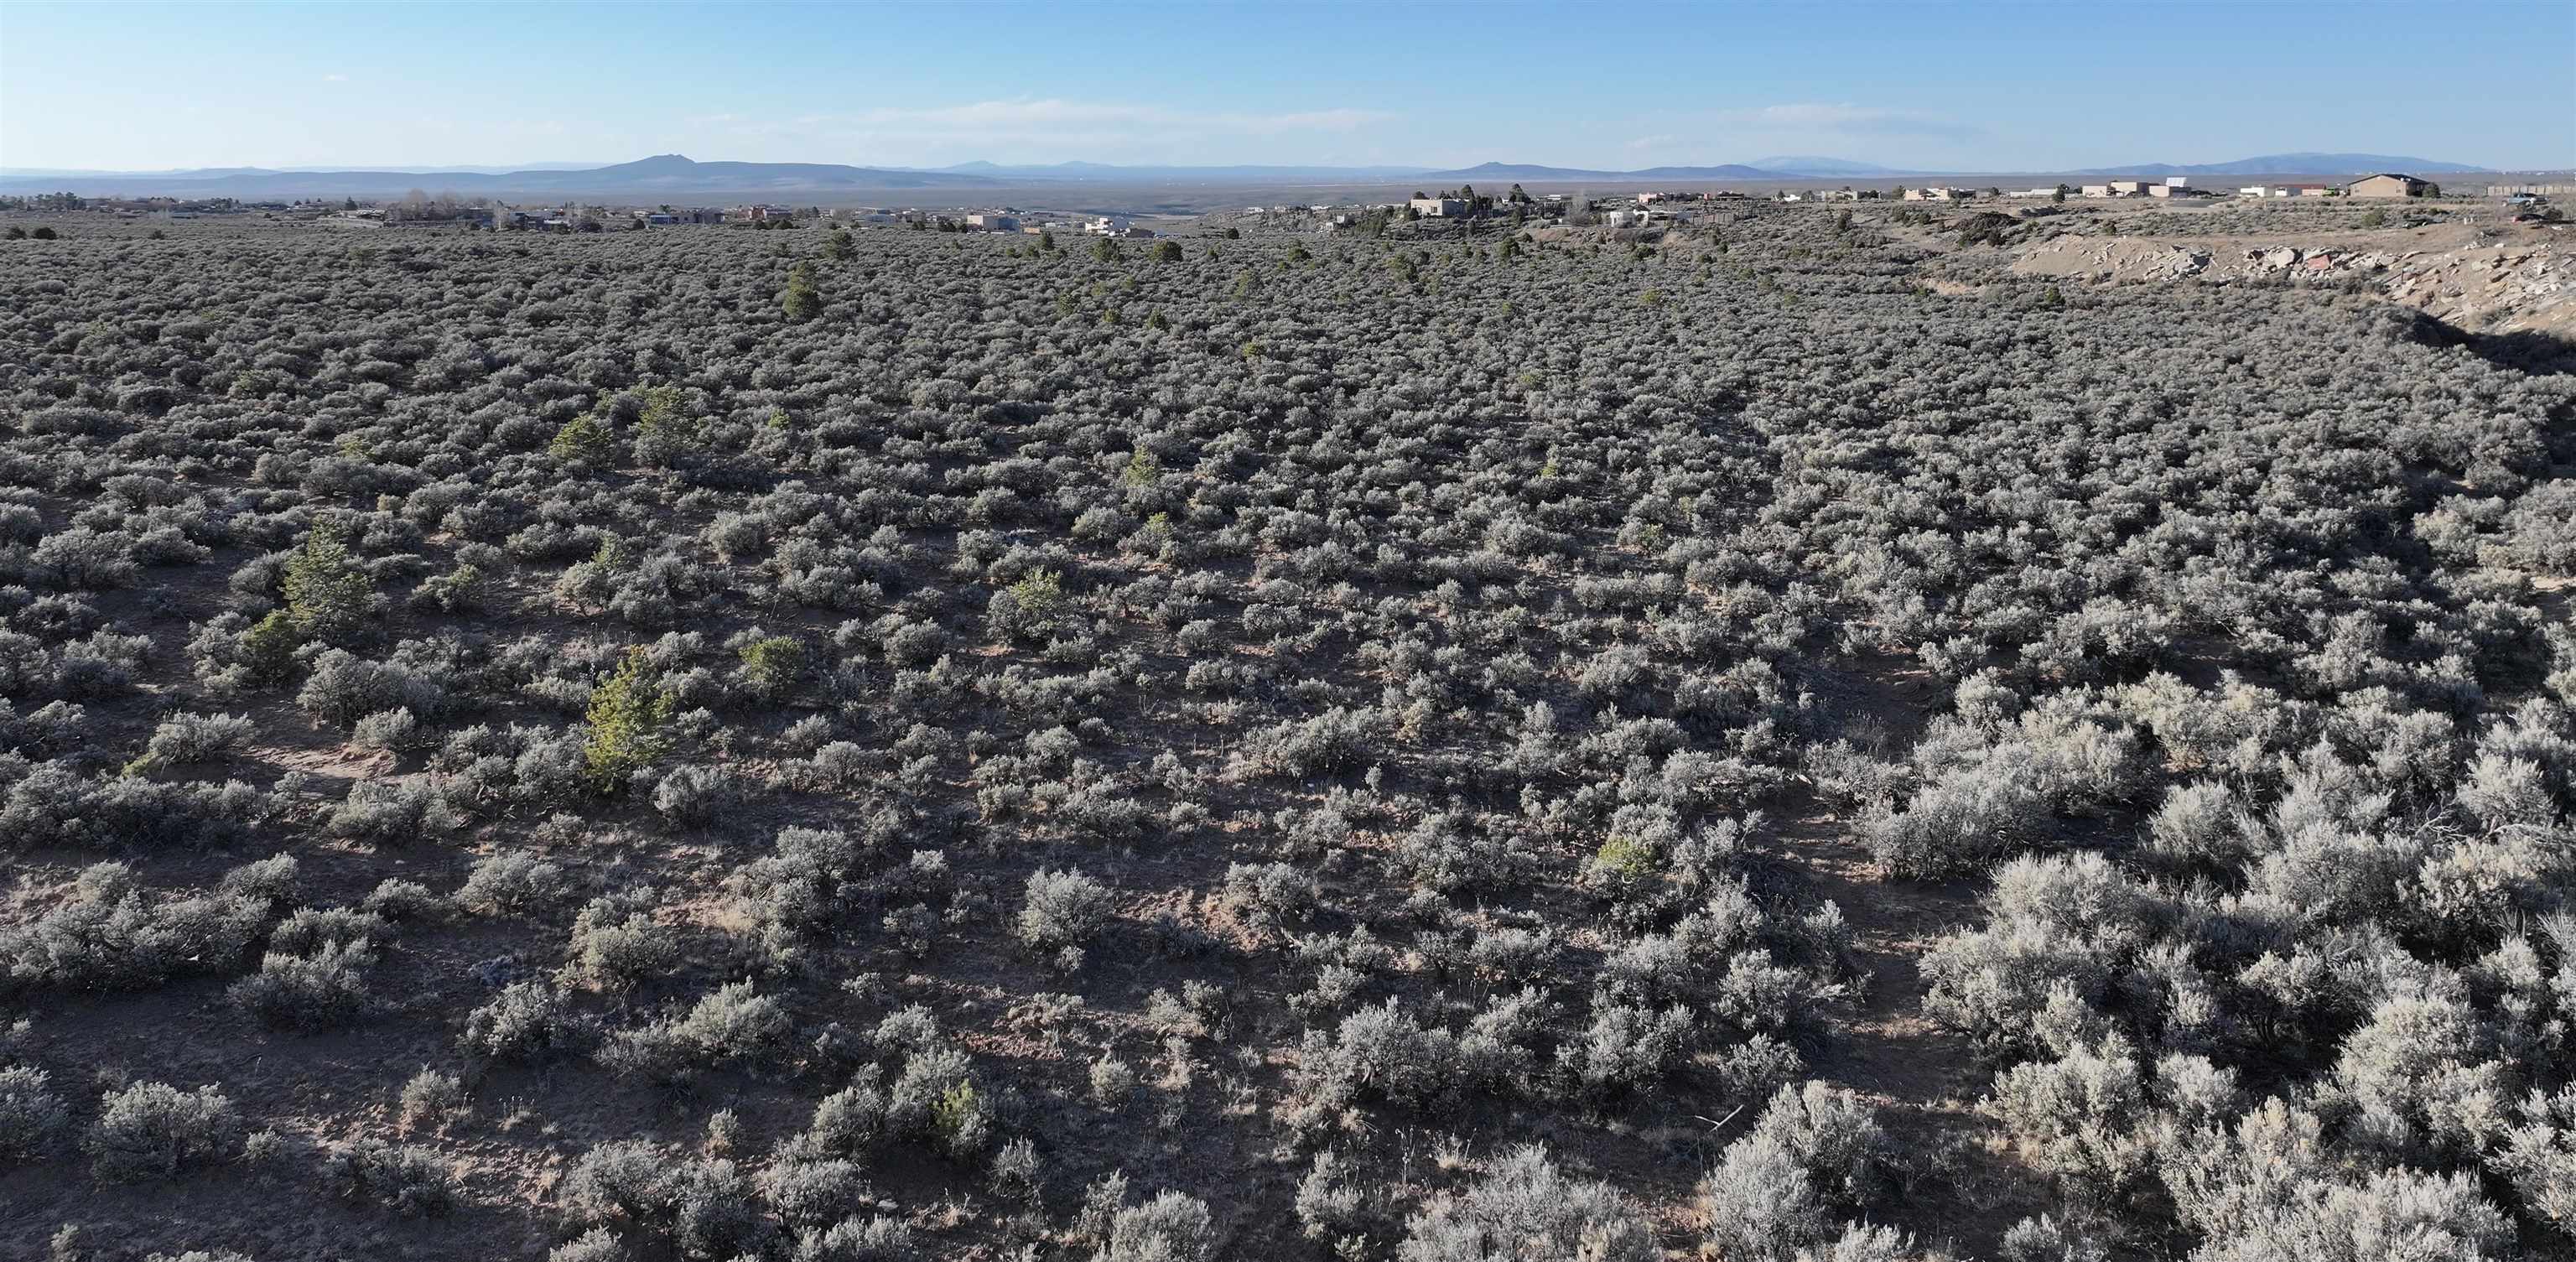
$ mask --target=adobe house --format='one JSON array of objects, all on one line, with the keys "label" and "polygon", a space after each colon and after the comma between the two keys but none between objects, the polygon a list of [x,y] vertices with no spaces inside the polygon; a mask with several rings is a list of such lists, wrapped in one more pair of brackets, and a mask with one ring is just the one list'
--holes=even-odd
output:
[{"label": "adobe house", "polygon": [[2355,180],[2344,186],[2345,195],[2360,198],[2406,198],[2438,195],[2437,187],[2429,182],[2409,175],[2392,173],[2378,173]]}]

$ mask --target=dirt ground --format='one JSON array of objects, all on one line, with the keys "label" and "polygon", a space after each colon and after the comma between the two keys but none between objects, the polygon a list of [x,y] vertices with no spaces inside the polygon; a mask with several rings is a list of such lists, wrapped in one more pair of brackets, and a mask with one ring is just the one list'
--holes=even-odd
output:
[{"label": "dirt ground", "polygon": [[2135,234],[2126,230],[2147,221],[2140,215],[2106,215],[2077,230],[2023,243],[2008,268],[2015,274],[2112,283],[2202,281],[2361,285],[2468,332],[2493,335],[2534,333],[2566,337],[2576,334],[2576,254],[2563,226],[2513,225],[2491,216],[2416,226],[2360,227],[2364,209],[2338,215],[2282,215],[2280,231],[2193,234],[2188,216],[2164,216],[2157,228],[2182,227],[2182,233]]}]

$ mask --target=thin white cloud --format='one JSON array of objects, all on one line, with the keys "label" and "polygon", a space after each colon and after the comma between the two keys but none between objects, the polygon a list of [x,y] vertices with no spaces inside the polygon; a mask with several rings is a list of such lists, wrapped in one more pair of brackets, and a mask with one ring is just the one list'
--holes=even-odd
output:
[{"label": "thin white cloud", "polygon": [[343,73],[328,73],[323,76],[323,81],[331,83],[344,83],[349,81],[349,76]]},{"label": "thin white cloud", "polygon": [[1236,116],[1246,119],[1246,126],[1256,128],[1265,126],[1288,132],[1318,131],[1325,132],[1351,132],[1396,118],[1393,112],[1352,108],[1335,108],[1322,110],[1294,112],[1270,116]]},{"label": "thin white cloud", "polygon": [[1123,126],[1262,133],[1305,131],[1348,131],[1395,117],[1386,111],[1338,108],[1269,114],[1234,111],[1189,111],[1160,107],[1046,98],[990,101],[934,107],[878,107],[856,111],[810,115],[799,121],[870,127],[916,129],[928,132],[1013,130],[1042,131]]},{"label": "thin white cloud", "polygon": [[1388,111],[1340,107],[1271,112],[1203,110],[1058,98],[1021,98],[926,106],[882,106],[769,118],[729,112],[698,116],[698,125],[738,137],[811,143],[824,142],[862,150],[875,161],[935,161],[997,153],[1062,156],[1135,155],[1222,143],[1311,136],[1349,136],[1397,117]]},{"label": "thin white cloud", "polygon": [[1963,139],[1981,134],[1980,128],[1945,117],[1915,110],[1836,103],[1791,103],[1748,108],[1720,110],[1709,116],[1714,123],[1754,129],[1870,136],[1900,136]]},{"label": "thin white cloud", "polygon": [[1630,151],[1643,151],[1657,149],[1669,146],[1676,142],[1676,138],[1669,135],[1650,135],[1626,141],[1623,147]]}]

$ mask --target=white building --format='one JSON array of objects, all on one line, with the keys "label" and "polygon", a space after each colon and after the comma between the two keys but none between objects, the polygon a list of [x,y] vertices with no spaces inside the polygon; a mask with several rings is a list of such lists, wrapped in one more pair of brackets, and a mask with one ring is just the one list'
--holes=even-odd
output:
[{"label": "white building", "polygon": [[1411,209],[1424,217],[1458,217],[1467,214],[1468,206],[1464,199],[1423,197],[1410,199],[1408,204]]},{"label": "white building", "polygon": [[1020,228],[1020,222],[1017,217],[1009,214],[988,212],[979,212],[967,214],[966,221],[968,226],[988,232],[1015,232]]}]

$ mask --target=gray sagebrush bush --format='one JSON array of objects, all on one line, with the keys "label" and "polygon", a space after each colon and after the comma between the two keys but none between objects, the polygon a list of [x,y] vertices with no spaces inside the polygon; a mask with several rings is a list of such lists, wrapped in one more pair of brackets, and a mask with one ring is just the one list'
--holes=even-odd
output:
[{"label": "gray sagebrush bush", "polygon": [[2064,986],[2089,1002],[2129,970],[2154,935],[2164,911],[2160,900],[2100,854],[2017,858],[1996,871],[1992,890],[1984,896],[1985,926],[1940,940],[1925,957],[1921,968],[1928,985],[1924,1008],[1929,1015],[1966,1032],[1983,1046],[1996,1051],[2032,1047],[2033,1018],[2047,1006],[2051,991]]},{"label": "gray sagebrush bush", "polygon": [[679,1159],[660,1147],[641,1140],[618,1140],[597,1144],[582,1155],[564,1180],[557,1201],[575,1227],[607,1228],[613,1224],[650,1233],[681,1257],[719,1259],[758,1253],[776,1233],[776,1224],[763,1212],[754,1180],[731,1160],[719,1158]]},{"label": "gray sagebrush bush", "polygon": [[1836,1216],[1863,1211],[1883,1187],[1894,1146],[1869,1108],[1849,1092],[1812,1082],[1779,1089],[1749,1132],[1729,1144],[1698,1190],[1708,1226],[1708,1244],[1723,1257],[1787,1260],[1807,1250],[1838,1250],[1849,1240],[1855,1249],[1877,1247],[1868,1232],[1846,1233],[1834,1244]]},{"label": "gray sagebrush bush", "polygon": [[900,1219],[872,1213],[864,1218],[853,1215],[827,1227],[800,1234],[788,1255],[792,1262],[916,1262],[921,1256],[909,1224]]},{"label": "gray sagebrush bush", "polygon": [[668,970],[679,956],[677,931],[656,920],[657,895],[650,889],[635,889],[592,898],[575,915],[560,976],[569,984],[613,991],[627,989],[640,981]]},{"label": "gray sagebrush bush", "polygon": [[230,1099],[214,1085],[201,1086],[191,1093],[160,1082],[146,1082],[102,1095],[100,1112],[83,1139],[83,1149],[92,1157],[94,1170],[103,1180],[122,1181],[169,1177],[231,1158],[242,1139],[243,1124]]},{"label": "gray sagebrush bush", "polygon": [[397,1125],[406,1132],[417,1129],[439,1130],[468,1110],[468,1098],[463,1081],[455,1074],[424,1067],[404,1084],[397,1101]]},{"label": "gray sagebrush bush", "polygon": [[590,1044],[590,1026],[575,1013],[564,995],[543,981],[511,981],[497,996],[468,1013],[460,1033],[459,1046],[466,1054],[494,1061],[532,1063],[581,1050]]},{"label": "gray sagebrush bush", "polygon": [[1280,861],[1266,864],[1230,864],[1225,876],[1225,896],[1229,903],[1254,924],[1275,930],[1304,923],[1314,912],[1321,898],[1321,886],[1312,872]]},{"label": "gray sagebrush bush", "polygon": [[664,773],[652,792],[652,803],[657,813],[672,824],[688,827],[701,827],[711,824],[735,811],[743,795],[737,777],[725,768],[700,764],[682,764]]},{"label": "gray sagebrush bush", "polygon": [[100,990],[143,990],[182,974],[231,972],[270,917],[269,899],[241,892],[154,899],[136,888],[131,872],[123,864],[103,863],[84,870],[71,898],[30,922],[0,931],[0,969],[11,987]]},{"label": "gray sagebrush bush", "polygon": [[1085,946],[1104,928],[1110,917],[1113,899],[1107,887],[1075,868],[1040,871],[1028,878],[1022,906],[1014,925],[1017,938],[1032,949],[1050,952]]},{"label": "gray sagebrush bush", "polygon": [[846,1219],[875,1208],[879,1197],[866,1178],[865,1166],[844,1158],[815,1159],[791,1157],[770,1162],[756,1177],[760,1195],[785,1227],[805,1232],[822,1231]]},{"label": "gray sagebrush bush", "polygon": [[751,982],[730,983],[701,998],[683,1015],[616,1032],[600,1050],[601,1061],[619,1073],[675,1080],[700,1070],[742,1064],[757,1068],[784,1049],[792,1022],[779,998],[757,994]]},{"label": "gray sagebrush bush", "polygon": [[377,952],[368,939],[361,937],[349,942],[325,942],[306,955],[273,949],[265,955],[260,971],[236,981],[226,993],[235,1004],[268,1027],[310,1032],[339,1027],[360,1018],[371,1005],[365,973],[376,963]]},{"label": "gray sagebrush bush", "polygon": [[1651,1224],[1606,1183],[1574,1179],[1563,1174],[1542,1147],[1522,1146],[1498,1158],[1464,1192],[1440,1194],[1410,1220],[1396,1256],[1403,1262],[1482,1262],[1486,1259],[1586,1258],[1609,1262],[1650,1262],[1661,1255]]},{"label": "gray sagebrush bush", "polygon": [[315,718],[348,728],[368,715],[405,708],[418,717],[438,717],[451,709],[452,698],[438,682],[420,670],[390,661],[371,660],[337,648],[327,650],[314,659],[312,671],[296,698],[297,706]]},{"label": "gray sagebrush bush", "polygon": [[349,742],[351,748],[364,752],[403,752],[418,748],[424,741],[417,718],[407,707],[366,714],[353,725]]},{"label": "gray sagebrush bush", "polygon": [[69,1129],[70,1117],[66,1102],[50,1088],[47,1071],[28,1065],[0,1066],[0,1160],[23,1162],[42,1160],[54,1151]]},{"label": "gray sagebrush bush", "polygon": [[320,1165],[323,1180],[343,1201],[375,1203],[403,1218],[443,1215],[453,1209],[459,1196],[450,1162],[433,1149],[422,1145],[397,1145],[367,1138],[347,1144],[334,1146],[323,1154]]},{"label": "gray sagebrush bush", "polygon": [[571,891],[571,879],[558,864],[524,850],[504,850],[479,858],[452,898],[455,904],[482,915],[529,914],[559,904]]},{"label": "gray sagebrush bush", "polygon": [[1889,1183],[1897,1153],[1895,1142],[1878,1121],[1873,1109],[1850,1091],[1811,1081],[1795,1087],[1784,1086],[1769,1101],[1750,1133],[1776,1140],[1815,1175],[1820,1193],[1836,1203],[1848,1206],[1868,1206]]},{"label": "gray sagebrush bush", "polygon": [[547,1262],[628,1262],[629,1255],[615,1234],[606,1227],[593,1227],[574,1238],[554,1247],[547,1255]]},{"label": "gray sagebrush bush", "polygon": [[199,763],[247,743],[255,729],[248,716],[179,714],[161,721],[133,766],[153,770]]},{"label": "gray sagebrush bush", "polygon": [[1217,1234],[1210,1209],[1203,1200],[1167,1189],[1143,1204],[1119,1208],[1110,1220],[1106,1240],[1093,1256],[1095,1262],[1210,1262],[1216,1255]]}]

